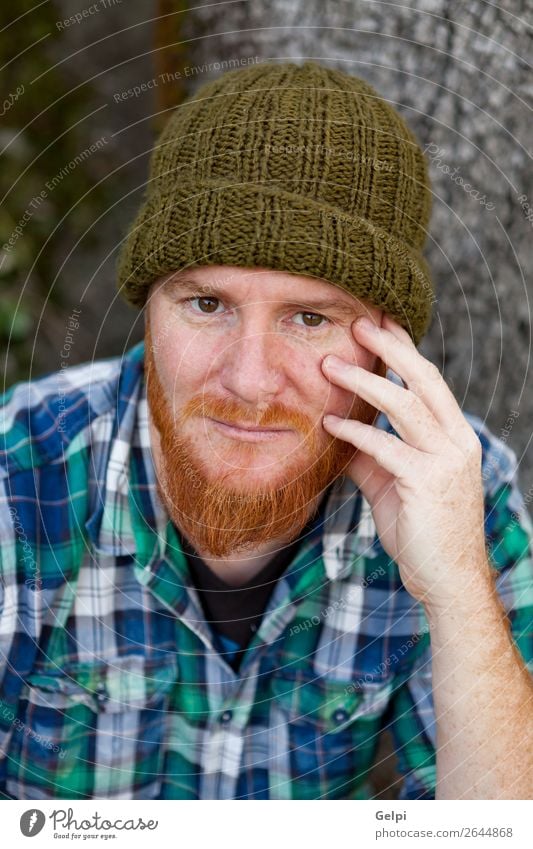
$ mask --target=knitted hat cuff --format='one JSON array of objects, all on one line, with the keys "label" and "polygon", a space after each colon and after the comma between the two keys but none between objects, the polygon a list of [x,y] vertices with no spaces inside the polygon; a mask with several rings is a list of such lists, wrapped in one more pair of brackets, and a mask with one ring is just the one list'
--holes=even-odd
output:
[{"label": "knitted hat cuff", "polygon": [[[145,304],[150,283],[165,275],[196,265],[234,265],[244,267],[264,267],[326,280],[392,315],[410,334],[417,345],[430,323],[432,288],[429,270],[416,244],[412,246],[362,217],[344,214],[338,209],[270,184],[231,184],[218,180],[204,180],[193,183],[180,180],[169,192],[152,191],[138,213],[123,247],[118,272],[124,295],[130,303],[140,308]],[[212,223],[209,228],[194,223],[205,221],[207,209]],[[397,280],[402,280],[401,300],[398,295]]]}]

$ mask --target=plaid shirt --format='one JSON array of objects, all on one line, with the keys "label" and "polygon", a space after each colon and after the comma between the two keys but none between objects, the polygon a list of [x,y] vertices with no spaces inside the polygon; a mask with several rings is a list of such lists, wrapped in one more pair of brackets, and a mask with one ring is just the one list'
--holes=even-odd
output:
[{"label": "plaid shirt", "polygon": [[[332,485],[312,528],[274,588],[261,623],[236,674],[218,653],[189,574],[177,532],[157,496],[149,438],[141,342],[120,358],[81,365],[13,386],[1,399],[0,418],[0,773],[1,797],[24,799],[264,799],[363,799],[374,794],[368,779],[382,730],[391,730],[403,780],[400,798],[435,798],[435,732],[428,628],[422,607],[404,590],[397,568],[381,547],[367,502],[350,479],[342,475]],[[498,571],[498,591],[510,618],[514,638],[525,660],[533,665],[533,580],[530,521],[516,483],[516,456],[475,417],[466,416],[482,440],[488,550]],[[381,413],[377,425],[394,431]]]}]

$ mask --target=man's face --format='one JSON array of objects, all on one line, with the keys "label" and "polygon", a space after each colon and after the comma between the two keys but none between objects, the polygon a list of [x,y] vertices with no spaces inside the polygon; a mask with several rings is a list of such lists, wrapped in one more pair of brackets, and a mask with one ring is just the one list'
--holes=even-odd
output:
[{"label": "man's face", "polygon": [[200,553],[218,557],[255,548],[272,539],[294,539],[303,527],[324,489],[345,470],[356,449],[330,436],[321,425],[326,412],[372,422],[378,412],[368,403],[328,381],[321,371],[321,361],[330,352],[384,375],[384,364],[355,341],[349,324],[362,313],[379,325],[383,311],[357,300],[341,288],[321,280],[267,269],[226,266],[199,266],[160,279],[151,287],[146,316],[145,362],[149,410],[159,440],[159,490],[171,517]]}]

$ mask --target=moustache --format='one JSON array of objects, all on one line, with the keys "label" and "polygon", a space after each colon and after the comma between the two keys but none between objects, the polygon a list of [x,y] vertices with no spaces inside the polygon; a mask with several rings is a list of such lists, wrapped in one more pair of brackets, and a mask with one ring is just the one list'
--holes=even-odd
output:
[{"label": "moustache", "polygon": [[194,397],[186,403],[181,413],[180,418],[182,423],[191,417],[198,416],[217,419],[237,426],[247,425],[251,427],[269,427],[290,428],[307,435],[312,432],[314,425],[310,418],[298,410],[290,409],[279,402],[266,403],[251,411],[232,399],[222,399],[205,393]]}]

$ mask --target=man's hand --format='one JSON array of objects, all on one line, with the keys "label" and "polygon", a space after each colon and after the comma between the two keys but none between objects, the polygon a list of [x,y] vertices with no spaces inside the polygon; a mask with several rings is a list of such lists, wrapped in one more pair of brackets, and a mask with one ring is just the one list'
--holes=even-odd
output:
[{"label": "man's hand", "polygon": [[401,378],[407,389],[338,357],[328,356],[322,362],[323,373],[336,384],[351,391],[384,412],[400,438],[359,421],[332,416],[324,416],[324,427],[332,435],[349,442],[359,450],[346,470],[370,504],[377,531],[384,549],[398,565],[403,583],[411,594],[429,608],[440,609],[459,604],[465,593],[470,595],[491,582],[484,536],[484,498],[481,471],[481,445],[477,436],[464,417],[452,393],[437,368],[419,353],[407,332],[386,314],[381,329],[365,318],[352,322],[352,332],[358,343],[376,355]]},{"label": "man's hand", "polygon": [[361,318],[351,326],[355,338],[399,374],[407,389],[347,362],[344,369],[328,370],[325,357],[322,366],[330,380],[360,396],[385,413],[400,438],[363,423],[336,417],[324,421],[325,430],[359,448],[347,470],[370,504],[378,534],[387,553],[398,564],[403,584],[424,606],[430,628],[432,656],[432,685],[437,731],[437,799],[531,799],[533,791],[533,718],[531,709],[533,686],[528,670],[513,641],[505,611],[497,595],[485,547],[484,512],[480,443],[435,366],[422,357],[406,332],[385,315],[382,328],[369,329]]}]

